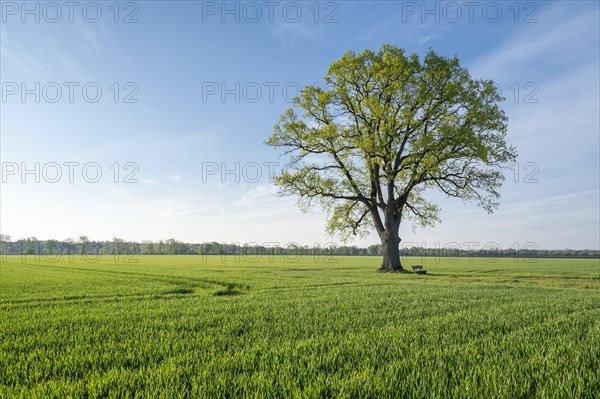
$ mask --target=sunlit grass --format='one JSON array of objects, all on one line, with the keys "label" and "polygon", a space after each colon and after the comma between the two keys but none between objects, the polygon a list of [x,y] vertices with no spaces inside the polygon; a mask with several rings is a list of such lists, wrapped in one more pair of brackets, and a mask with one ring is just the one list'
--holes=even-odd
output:
[{"label": "sunlit grass", "polygon": [[377,273],[378,257],[297,258],[267,257],[256,259],[190,256],[139,256],[130,264],[109,256],[94,263],[66,258],[54,263],[34,258],[7,257],[0,266],[0,397],[208,397],[333,397],[480,398],[555,397],[594,398],[600,390],[600,260],[462,259],[404,258],[405,265],[424,264],[428,275]]}]

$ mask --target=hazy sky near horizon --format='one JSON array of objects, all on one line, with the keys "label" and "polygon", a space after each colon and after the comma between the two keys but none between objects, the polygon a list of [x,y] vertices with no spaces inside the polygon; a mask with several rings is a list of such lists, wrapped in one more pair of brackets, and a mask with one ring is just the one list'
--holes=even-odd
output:
[{"label": "hazy sky near horizon", "polygon": [[[157,240],[175,238],[188,242],[290,243],[310,244],[337,241],[325,234],[325,215],[318,209],[306,214],[299,211],[293,198],[280,198],[269,177],[286,162],[263,143],[301,85],[320,82],[330,64],[348,50],[378,49],[385,42],[422,55],[430,48],[446,56],[456,55],[475,77],[495,80],[506,98],[503,106],[509,116],[508,142],[518,147],[519,162],[506,172],[500,207],[492,216],[471,204],[433,194],[442,209],[440,225],[413,230],[408,223],[401,228],[403,241],[429,246],[457,243],[464,248],[494,243],[507,247],[598,249],[600,245],[600,81],[600,7],[597,1],[453,2],[370,1],[222,2],[203,1],[61,2],[1,2],[0,77],[2,84],[0,116],[2,179],[0,194],[0,231],[13,237],[76,238],[83,234],[93,239]],[[357,245],[379,243],[376,235],[352,242]]]}]

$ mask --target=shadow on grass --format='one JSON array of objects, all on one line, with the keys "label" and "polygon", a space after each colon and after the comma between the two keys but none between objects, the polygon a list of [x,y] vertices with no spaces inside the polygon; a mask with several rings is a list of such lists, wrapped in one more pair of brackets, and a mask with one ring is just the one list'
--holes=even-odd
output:
[{"label": "shadow on grass", "polygon": [[195,291],[194,290],[190,288],[179,287],[177,288],[163,292],[163,294],[191,294]]},{"label": "shadow on grass", "polygon": [[238,283],[229,282],[224,285],[224,289],[218,291],[213,294],[215,296],[233,296],[242,295],[250,290],[250,285],[245,285]]},{"label": "shadow on grass", "polygon": [[401,274],[408,274],[412,273],[405,269],[397,270],[389,270],[380,268],[376,270],[380,273]]},{"label": "shadow on grass", "polygon": [[234,296],[241,295],[244,293],[243,292],[233,289],[228,288],[223,290],[218,291],[213,294],[215,296]]}]

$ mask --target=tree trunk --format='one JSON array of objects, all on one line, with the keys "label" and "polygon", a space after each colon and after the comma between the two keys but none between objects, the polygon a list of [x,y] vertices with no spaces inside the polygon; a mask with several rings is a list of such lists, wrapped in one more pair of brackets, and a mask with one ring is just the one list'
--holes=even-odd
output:
[{"label": "tree trunk", "polygon": [[397,272],[404,271],[400,260],[399,249],[400,239],[398,235],[398,231],[391,231],[387,230],[381,237],[383,255],[383,259],[380,271],[393,272]]}]

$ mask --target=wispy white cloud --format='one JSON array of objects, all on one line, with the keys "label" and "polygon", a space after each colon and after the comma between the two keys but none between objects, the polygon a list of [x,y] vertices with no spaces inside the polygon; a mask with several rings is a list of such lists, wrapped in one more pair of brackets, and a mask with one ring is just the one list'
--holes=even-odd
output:
[{"label": "wispy white cloud", "polygon": [[[599,17],[597,10],[584,10],[577,12],[577,8],[570,9],[569,5],[559,2],[546,9],[538,18],[545,23],[529,24],[523,24],[497,48],[491,52],[484,55],[470,65],[470,71],[476,76],[493,76],[494,80],[501,81],[512,78],[518,71],[537,72],[537,76],[552,70],[547,67],[554,65],[564,67],[575,66],[583,58],[587,58],[587,62],[595,61],[594,53],[590,53],[590,45],[597,44],[597,36],[592,35],[593,29],[597,29]],[[538,68],[537,71],[531,71],[531,67]],[[564,53],[569,54],[567,58]],[[595,51],[597,55],[597,45]],[[547,28],[551,25],[552,29]]]},{"label": "wispy white cloud", "polygon": [[282,43],[288,45],[293,42],[299,40],[305,40],[317,42],[328,43],[332,42],[327,37],[319,33],[318,27],[314,25],[308,25],[302,22],[292,23],[283,21],[275,22],[269,25],[269,28],[274,37]]},{"label": "wispy white cloud", "polygon": [[353,38],[352,41],[360,43],[371,40],[376,37],[381,35],[389,29],[394,25],[394,19],[387,18],[378,21],[372,25],[368,28],[367,28],[365,32]]},{"label": "wispy white cloud", "polygon": [[78,29],[82,36],[92,48],[96,51],[100,51],[102,47],[100,39],[97,33],[96,29],[88,24],[77,24]]},{"label": "wispy white cloud", "polygon": [[561,202],[567,200],[584,196],[589,196],[594,194],[598,194],[600,190],[596,189],[597,190],[590,190],[553,196],[532,200],[519,202],[507,203],[503,205],[503,209],[515,209],[520,208],[527,207],[528,210],[534,210],[537,206],[544,205],[549,205],[556,202]]},{"label": "wispy white cloud", "polygon": [[419,39],[418,38],[417,44],[422,45],[430,42],[438,36],[434,34],[429,34],[431,35],[427,35]]},{"label": "wispy white cloud", "polygon": [[[17,40],[15,40],[11,32],[2,25],[0,28],[0,56],[20,74],[32,76],[39,76],[40,73],[46,77],[50,75],[48,68],[46,63],[36,58],[33,51],[25,47],[25,45]],[[3,68],[5,74],[7,70],[6,65]]]},{"label": "wispy white cloud", "polygon": [[274,185],[270,184],[261,184],[245,193],[244,193],[240,199],[233,202],[233,206],[236,208],[244,209],[252,209],[265,203],[265,199],[273,199],[278,190]]}]

